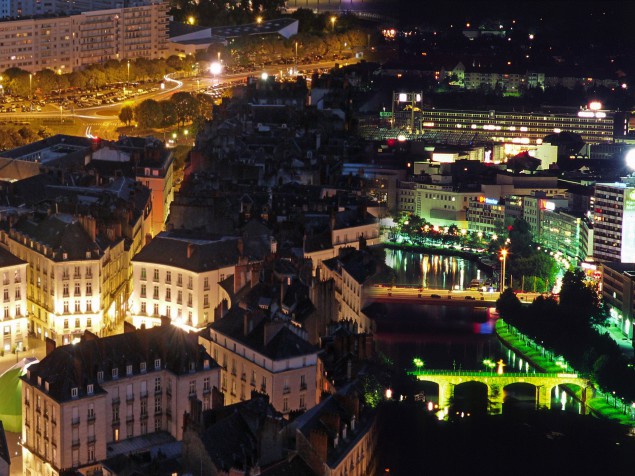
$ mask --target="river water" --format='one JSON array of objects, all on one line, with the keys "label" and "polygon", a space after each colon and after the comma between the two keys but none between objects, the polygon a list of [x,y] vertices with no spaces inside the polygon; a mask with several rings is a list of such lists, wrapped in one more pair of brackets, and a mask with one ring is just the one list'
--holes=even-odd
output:
[{"label": "river water", "polygon": [[[424,361],[426,368],[454,370],[485,370],[483,360],[498,361],[502,359],[508,371],[533,371],[528,365],[503,346],[494,333],[495,315],[494,309],[418,304],[388,303],[376,319],[377,325],[377,349],[394,361],[398,368],[413,369],[412,360],[416,357]],[[386,263],[394,269],[397,275],[395,284],[410,285],[448,289],[464,288],[474,279],[486,279],[487,275],[472,262],[458,257],[386,249]],[[534,404],[534,386],[517,384],[508,390],[509,396],[514,397],[521,407],[531,408]],[[421,384],[422,389],[433,401],[438,390],[435,384]],[[560,392],[552,400],[552,406],[559,408],[562,404]],[[570,401],[565,404],[566,409],[577,411],[577,405]]]}]

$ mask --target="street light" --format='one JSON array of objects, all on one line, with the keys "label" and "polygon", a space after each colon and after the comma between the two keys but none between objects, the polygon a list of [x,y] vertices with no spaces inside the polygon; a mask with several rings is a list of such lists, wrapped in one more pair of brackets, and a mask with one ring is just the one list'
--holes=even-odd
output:
[{"label": "street light", "polygon": [[30,73],[29,76],[29,99],[31,99],[32,93],[32,73]]},{"label": "street light", "polygon": [[298,43],[299,42],[295,41],[295,68],[294,72],[297,76],[298,69],[297,67],[298,61]]},{"label": "street light", "polygon": [[332,27],[332,32],[334,32],[334,26],[336,21],[336,17],[331,15],[330,20]]},{"label": "street light", "polygon": [[259,25],[261,25],[263,21],[263,18],[260,16],[259,15],[256,19],[256,23]]},{"label": "street light", "polygon": [[63,122],[63,108],[62,104],[61,87],[61,76],[62,72],[61,68],[58,68],[57,73],[59,77],[58,78],[58,91],[59,97],[60,117],[60,122]]},{"label": "street light", "polygon": [[[130,62],[128,59],[127,64],[127,81],[126,85],[129,89],[130,79]],[[126,96],[126,92],[124,87],[124,99]]]},{"label": "street light", "polygon": [[506,257],[508,253],[508,249],[504,248],[502,249],[501,250],[502,270],[501,281],[500,292],[502,293],[504,290],[505,285],[506,261]]}]

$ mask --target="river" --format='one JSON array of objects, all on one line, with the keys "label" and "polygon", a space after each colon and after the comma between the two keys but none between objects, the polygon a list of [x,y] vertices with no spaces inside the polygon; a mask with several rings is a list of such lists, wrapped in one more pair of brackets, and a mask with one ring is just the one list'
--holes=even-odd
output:
[{"label": "river", "polygon": [[[377,349],[394,361],[399,368],[413,369],[412,360],[416,357],[424,361],[427,368],[454,370],[485,370],[484,360],[498,361],[502,358],[509,371],[532,371],[528,365],[503,346],[494,333],[495,313],[493,309],[421,304],[386,303],[383,313],[377,318]],[[396,284],[452,289],[456,286],[464,288],[474,279],[487,279],[486,275],[471,261],[458,257],[386,249],[386,263],[396,271]],[[533,408],[535,387],[527,384],[515,384],[508,389],[508,394],[522,408]],[[422,383],[421,388],[432,401],[436,398],[437,388],[435,384]],[[560,390],[552,396],[552,406],[559,409],[562,405],[562,396]],[[578,405],[566,397],[564,406],[569,410],[578,411]]]}]

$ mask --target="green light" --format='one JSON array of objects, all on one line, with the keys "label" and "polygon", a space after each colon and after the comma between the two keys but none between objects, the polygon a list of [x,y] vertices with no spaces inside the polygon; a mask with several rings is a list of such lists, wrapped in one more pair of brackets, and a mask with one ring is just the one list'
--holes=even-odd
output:
[{"label": "green light", "polygon": [[419,369],[423,367],[425,364],[423,360],[419,358],[414,358],[413,361],[414,365]]}]

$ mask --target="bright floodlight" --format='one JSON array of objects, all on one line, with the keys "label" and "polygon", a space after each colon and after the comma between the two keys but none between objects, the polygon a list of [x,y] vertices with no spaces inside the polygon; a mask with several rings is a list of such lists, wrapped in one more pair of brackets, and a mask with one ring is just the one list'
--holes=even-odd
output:
[{"label": "bright floodlight", "polygon": [[220,74],[222,70],[222,66],[221,63],[217,62],[213,62],[210,66],[210,70],[211,74],[216,75]]},{"label": "bright floodlight", "polygon": [[602,109],[602,103],[598,101],[593,101],[589,103],[589,109],[595,111]]},{"label": "bright floodlight", "polygon": [[635,171],[635,148],[631,148],[626,154],[625,158],[626,164],[631,170]]},{"label": "bright floodlight", "polygon": [[268,74],[267,72],[263,72],[261,75],[261,79],[264,81],[266,81],[268,78]]}]

